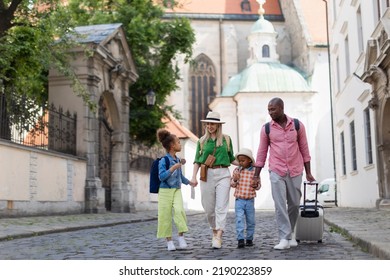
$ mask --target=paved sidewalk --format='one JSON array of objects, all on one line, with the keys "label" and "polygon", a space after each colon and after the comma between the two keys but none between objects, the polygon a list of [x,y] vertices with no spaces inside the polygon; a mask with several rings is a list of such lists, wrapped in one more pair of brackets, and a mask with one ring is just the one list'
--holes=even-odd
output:
[{"label": "paved sidewalk", "polygon": [[[110,226],[127,223],[132,223],[144,221],[153,220],[157,218],[157,211],[144,211],[133,213],[116,213],[94,214],[81,214],[58,216],[46,216],[11,218],[0,218],[0,241],[9,239],[26,237],[43,234],[106,226]],[[324,212],[325,222],[333,229],[349,237],[354,242],[370,253],[381,259],[390,259],[390,210],[369,209],[355,208],[325,208]],[[187,211],[187,216],[203,214],[203,212],[195,211]]]}]

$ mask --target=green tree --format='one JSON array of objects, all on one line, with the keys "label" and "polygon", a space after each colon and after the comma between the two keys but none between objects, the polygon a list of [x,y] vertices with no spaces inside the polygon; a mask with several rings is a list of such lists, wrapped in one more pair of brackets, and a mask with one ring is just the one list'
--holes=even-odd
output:
[{"label": "green tree", "polygon": [[[20,104],[18,110],[3,107],[0,117],[7,121],[0,122],[0,129],[6,133],[1,137],[9,137],[9,122],[16,118],[25,122],[34,122],[35,116],[39,115],[41,106],[46,103],[48,96],[47,77],[49,69],[54,66],[71,77],[73,73],[67,65],[66,50],[73,46],[73,42],[67,41],[72,28],[66,11],[59,0],[0,0],[0,93],[3,103],[9,104],[10,97],[19,95],[30,100],[26,103]],[[88,103],[88,97],[84,92],[80,91],[84,98]],[[54,43],[56,38],[66,38],[60,42]]]},{"label": "green tree", "polygon": [[[184,18],[176,18],[168,20],[163,19],[165,5],[173,6],[179,4],[173,0],[112,0],[108,1],[96,0],[70,0],[69,5],[73,21],[80,25],[85,25],[109,23],[122,23],[126,33],[126,37],[136,64],[139,78],[130,88],[130,96],[132,100],[130,106],[130,136],[136,140],[152,146],[156,141],[156,129],[163,127],[162,117],[170,113],[180,118],[180,114],[171,106],[166,106],[166,100],[170,93],[177,88],[177,80],[180,79],[179,70],[174,60],[180,54],[184,55],[185,62],[190,62],[192,54],[192,46],[195,41],[195,36],[188,19]],[[151,88],[156,94],[156,105],[147,109],[145,95]]]}]

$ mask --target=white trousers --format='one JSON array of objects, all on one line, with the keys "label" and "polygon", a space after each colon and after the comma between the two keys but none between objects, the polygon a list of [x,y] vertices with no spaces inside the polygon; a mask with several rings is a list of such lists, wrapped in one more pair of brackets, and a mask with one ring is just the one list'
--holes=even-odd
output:
[{"label": "white trousers", "polygon": [[201,199],[202,205],[205,211],[207,219],[211,229],[216,230],[220,230],[224,231],[226,223],[226,220],[229,208],[230,179],[231,176],[228,168],[221,168],[213,169],[209,168],[207,172],[207,182],[200,181],[201,195]]},{"label": "white trousers", "polygon": [[279,239],[292,239],[291,235],[294,231],[297,219],[299,214],[299,210],[301,195],[302,174],[298,176],[292,177],[288,175],[284,176],[283,177],[274,172],[270,171],[270,179],[271,183],[272,195],[274,201],[276,216],[276,221],[278,227]]}]

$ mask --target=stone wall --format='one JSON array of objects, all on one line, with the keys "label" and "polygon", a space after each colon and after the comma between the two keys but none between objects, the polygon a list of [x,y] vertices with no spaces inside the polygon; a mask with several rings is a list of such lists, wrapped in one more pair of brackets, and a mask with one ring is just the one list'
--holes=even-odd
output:
[{"label": "stone wall", "polygon": [[150,147],[134,142],[130,142],[129,163],[129,169],[130,199],[131,211],[146,210],[152,210],[157,209],[157,194],[149,194],[149,178],[150,168],[152,163],[155,158],[163,156],[165,154],[165,150],[163,148],[156,145],[152,147]]},{"label": "stone wall", "polygon": [[13,216],[44,215],[82,213],[84,212],[85,191],[86,162],[84,159],[53,152],[28,147],[11,143],[6,141],[0,140],[0,152],[2,160],[0,160],[0,217]]}]

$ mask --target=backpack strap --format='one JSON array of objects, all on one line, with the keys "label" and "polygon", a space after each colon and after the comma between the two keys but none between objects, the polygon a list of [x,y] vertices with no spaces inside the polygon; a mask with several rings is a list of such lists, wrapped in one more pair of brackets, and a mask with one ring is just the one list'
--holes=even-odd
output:
[{"label": "backpack strap", "polygon": [[269,137],[270,129],[270,122],[267,122],[265,125],[265,131],[268,137]]},{"label": "backpack strap", "polygon": [[170,164],[168,156],[164,156],[166,166],[166,170],[170,169],[169,168],[169,164]]},{"label": "backpack strap", "polygon": [[298,132],[300,128],[300,124],[298,119],[294,118],[293,121],[294,119],[294,124],[296,132],[297,130]]},{"label": "backpack strap", "polygon": [[[298,119],[296,118],[293,119],[294,122],[295,130],[298,132],[300,128],[300,124]],[[268,141],[269,140],[270,126],[270,122],[267,122],[265,125],[265,131],[268,137]]]}]

